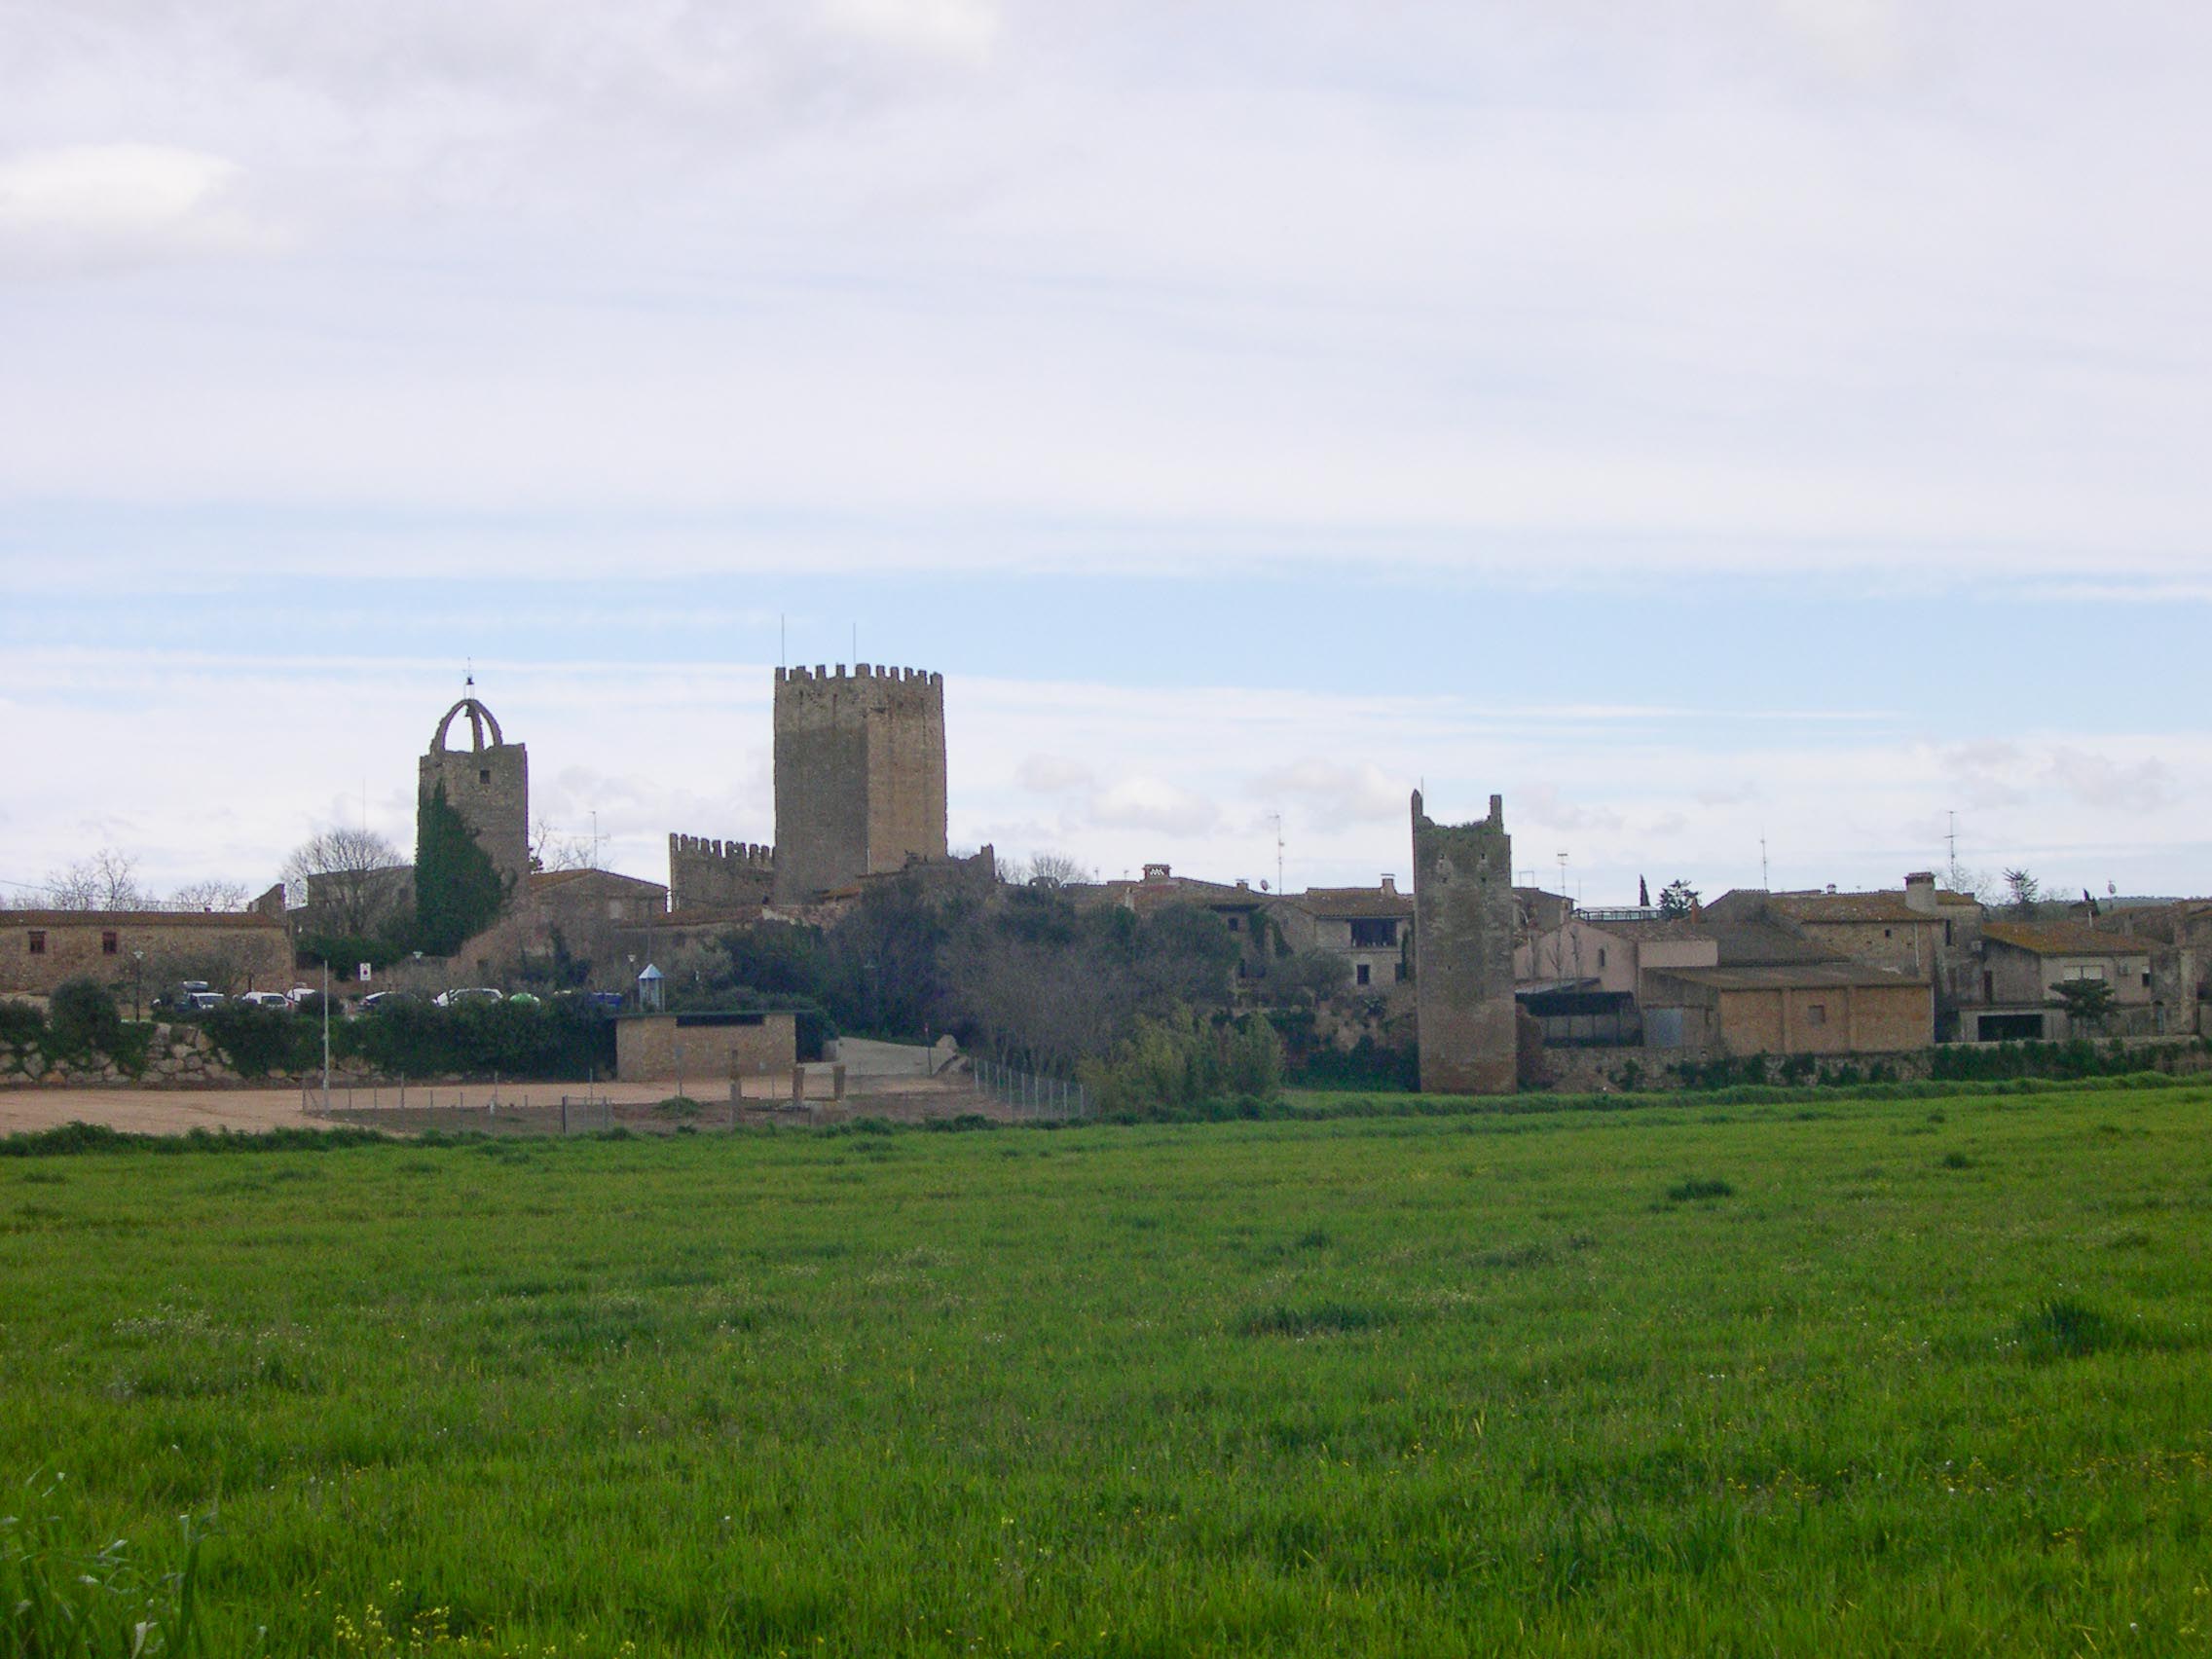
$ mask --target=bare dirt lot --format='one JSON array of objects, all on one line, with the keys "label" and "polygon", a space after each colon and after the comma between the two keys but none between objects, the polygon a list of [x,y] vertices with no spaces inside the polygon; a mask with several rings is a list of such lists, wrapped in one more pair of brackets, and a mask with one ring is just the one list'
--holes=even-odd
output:
[{"label": "bare dirt lot", "polygon": [[[371,1126],[403,1135],[432,1130],[505,1133],[561,1133],[619,1126],[645,1131],[728,1127],[734,1123],[833,1122],[866,1114],[912,1122],[972,1112],[998,1119],[1011,1116],[1006,1108],[954,1080],[914,1080],[895,1088],[871,1089],[840,1100],[814,1099],[803,1112],[790,1109],[787,1092],[763,1080],[748,1080],[748,1099],[733,1121],[726,1092],[692,1109],[671,1110],[662,1105],[676,1090],[667,1083],[579,1085],[511,1083],[409,1088],[403,1097],[396,1088],[334,1086],[327,1113],[316,1090],[304,1096],[299,1088],[182,1089],[98,1088],[0,1088],[0,1136],[51,1128],[80,1121],[142,1134],[184,1134],[195,1128],[250,1133],[283,1127]],[[571,1103],[564,1117],[564,1092]]]}]

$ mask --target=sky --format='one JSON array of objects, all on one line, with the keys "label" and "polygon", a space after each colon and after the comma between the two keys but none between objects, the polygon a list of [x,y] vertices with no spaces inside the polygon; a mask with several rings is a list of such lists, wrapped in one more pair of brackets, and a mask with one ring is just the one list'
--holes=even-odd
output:
[{"label": "sky", "polygon": [[1500,793],[1524,877],[1611,904],[1680,876],[1700,888],[1895,885],[1908,869],[2032,867],[2052,891],[2212,891],[2211,217],[2212,11],[2146,0],[1469,0],[1455,5],[1030,0],[401,0],[281,8],[237,0],[0,0],[0,903],[101,846],[128,852],[156,891],[213,876],[266,886],[293,845],[337,821],[411,841],[416,759],[466,676],[531,756],[535,814],[616,869],[664,880],[669,831],[771,840],[769,701],[776,663],[884,662],[945,674],[952,843],[1305,887],[1408,874],[1411,790],[1441,819],[1478,818]]}]

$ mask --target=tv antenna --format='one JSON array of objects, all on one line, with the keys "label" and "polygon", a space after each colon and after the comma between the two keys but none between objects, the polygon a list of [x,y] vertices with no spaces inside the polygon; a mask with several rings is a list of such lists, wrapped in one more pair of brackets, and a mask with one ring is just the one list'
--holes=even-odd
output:
[{"label": "tv antenna", "polygon": [[474,688],[472,657],[465,658],[464,688]]},{"label": "tv antenna", "polygon": [[1281,812],[1277,810],[1271,815],[1275,830],[1277,873],[1275,889],[1278,894],[1284,893],[1284,852],[1283,820]]},{"label": "tv antenna", "polygon": [[1762,874],[1761,891],[1771,891],[1771,880],[1769,868],[1768,844],[1766,834],[1762,831],[1759,842],[1761,859],[1761,868]]}]

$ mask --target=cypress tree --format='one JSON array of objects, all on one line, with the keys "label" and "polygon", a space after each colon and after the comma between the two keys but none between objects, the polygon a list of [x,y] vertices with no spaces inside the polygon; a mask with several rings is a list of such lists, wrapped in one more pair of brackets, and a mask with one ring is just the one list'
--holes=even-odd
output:
[{"label": "cypress tree", "polygon": [[447,956],[498,917],[506,898],[505,886],[489,855],[478,845],[461,817],[450,803],[442,779],[419,803],[417,852],[415,870],[417,941],[425,954]]}]

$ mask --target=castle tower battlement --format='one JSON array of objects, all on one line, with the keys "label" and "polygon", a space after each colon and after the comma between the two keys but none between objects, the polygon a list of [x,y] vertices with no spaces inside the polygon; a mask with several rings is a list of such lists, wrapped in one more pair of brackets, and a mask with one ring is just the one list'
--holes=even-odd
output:
[{"label": "castle tower battlement", "polygon": [[1504,827],[1501,796],[1493,794],[1487,819],[1463,825],[1437,825],[1426,816],[1419,791],[1411,797],[1416,920],[1414,940],[1419,1078],[1421,1091],[1479,1094],[1511,1093],[1517,1086],[1518,1038],[1513,955],[1515,918],[1510,838]]},{"label": "castle tower battlement", "polygon": [[772,891],[774,853],[767,845],[673,833],[669,834],[670,910],[677,912],[742,907],[767,903]]},{"label": "castle tower battlement", "polygon": [[778,670],[774,691],[774,768],[776,830],[773,892],[778,903],[803,903],[826,891],[851,886],[865,875],[901,870],[913,859],[942,860],[947,854],[943,676],[903,666],[841,665]]},{"label": "castle tower battlement", "polygon": [[[471,695],[457,702],[437,724],[428,750],[419,761],[419,801],[427,802],[442,785],[448,801],[511,891],[521,889],[530,871],[528,762],[526,745],[506,742],[498,720],[486,706]],[[471,745],[465,749],[449,748],[449,738],[456,719],[465,717]]]}]

